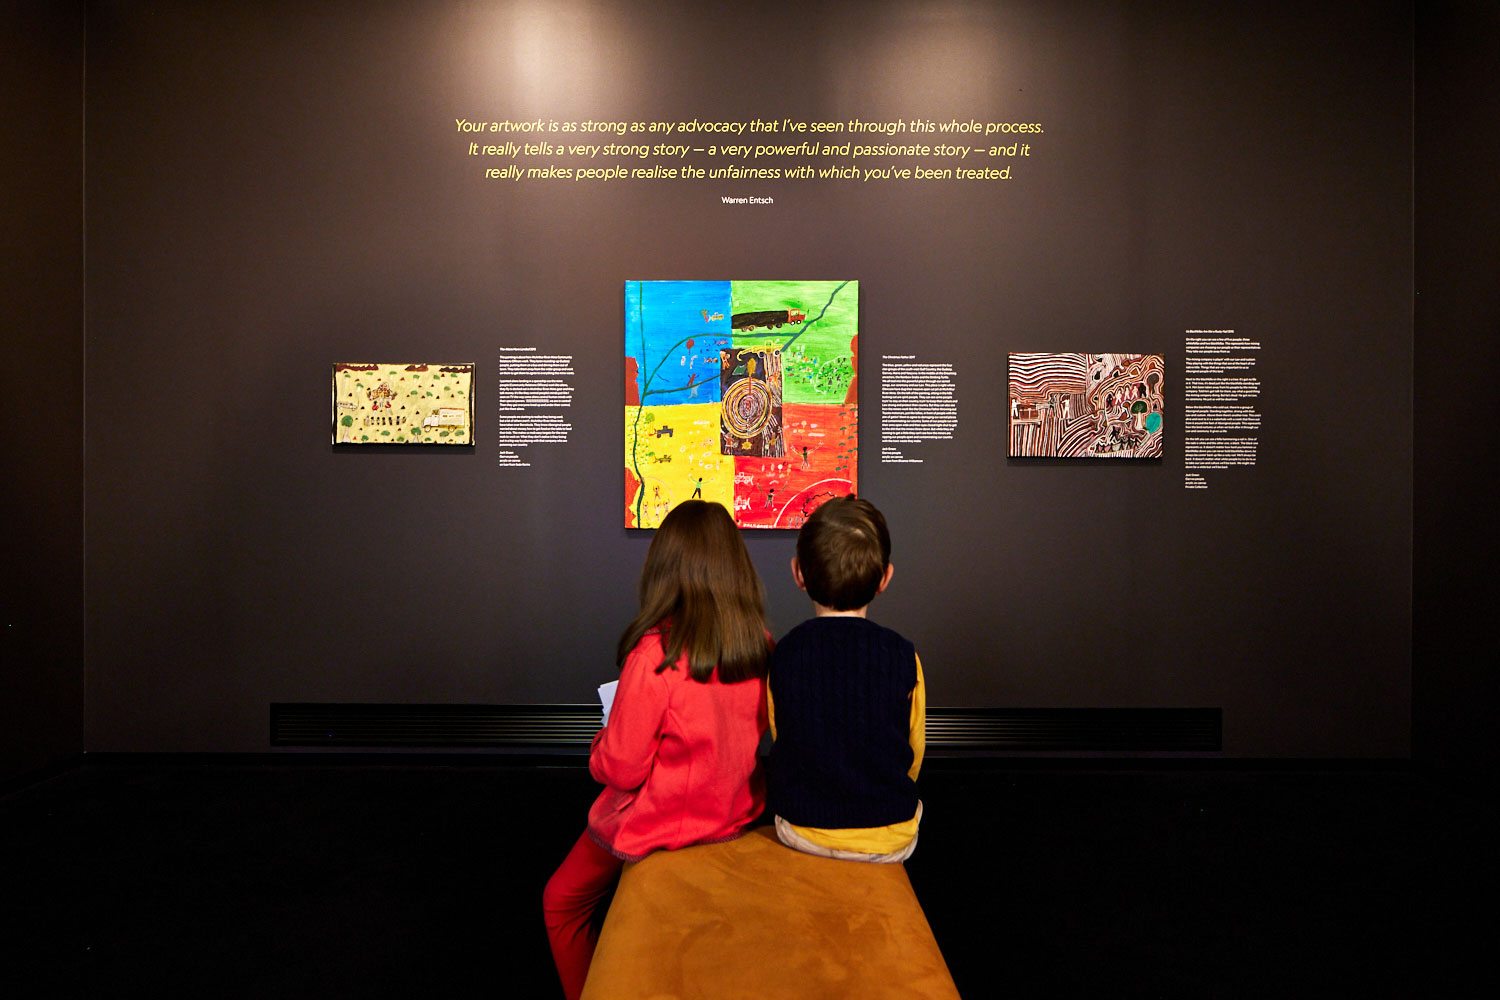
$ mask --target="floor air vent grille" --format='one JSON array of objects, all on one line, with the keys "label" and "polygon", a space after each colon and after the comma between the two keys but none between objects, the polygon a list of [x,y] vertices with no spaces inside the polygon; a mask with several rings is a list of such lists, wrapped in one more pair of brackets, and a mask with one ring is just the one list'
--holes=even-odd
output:
[{"label": "floor air vent grille", "polygon": [[[600,709],[593,704],[514,705],[510,706],[447,705],[273,703],[270,712],[270,745],[288,747],[458,747],[585,752],[599,726]],[[1042,751],[1081,752],[1218,752],[1222,750],[1222,712],[1219,708],[1139,708],[1117,709],[1043,708],[928,708],[927,737],[929,752]]]}]

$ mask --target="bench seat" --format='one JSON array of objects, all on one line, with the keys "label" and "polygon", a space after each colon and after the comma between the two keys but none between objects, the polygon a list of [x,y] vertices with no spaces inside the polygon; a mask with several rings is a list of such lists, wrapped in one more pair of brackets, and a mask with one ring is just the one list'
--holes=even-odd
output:
[{"label": "bench seat", "polygon": [[583,995],[584,1000],[731,1000],[735,998],[817,1000],[824,998],[954,1000],[958,993],[903,866],[860,863],[808,856],[780,845],[771,827],[760,827],[731,842],[654,853],[639,862],[626,865],[603,927]]}]

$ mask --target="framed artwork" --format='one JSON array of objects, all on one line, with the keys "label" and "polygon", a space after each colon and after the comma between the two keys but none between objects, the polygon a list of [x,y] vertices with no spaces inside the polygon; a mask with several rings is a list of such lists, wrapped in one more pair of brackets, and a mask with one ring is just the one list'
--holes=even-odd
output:
[{"label": "framed artwork", "polygon": [[631,281],[626,283],[624,454],[624,525],[652,529],[680,501],[699,498],[723,503],[740,527],[797,528],[820,503],[857,490],[857,411],[858,283],[854,281]]},{"label": "framed artwork", "polygon": [[335,363],[332,372],[332,442],[341,445],[390,444],[473,445],[473,364]]},{"label": "framed artwork", "polygon": [[1162,457],[1163,355],[1147,354],[1013,353],[1009,355],[1009,453],[1010,457],[1158,458]]}]

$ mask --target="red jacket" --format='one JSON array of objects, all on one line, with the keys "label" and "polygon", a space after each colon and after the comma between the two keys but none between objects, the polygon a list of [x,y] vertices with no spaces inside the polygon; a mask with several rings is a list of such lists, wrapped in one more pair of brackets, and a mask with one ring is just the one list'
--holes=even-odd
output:
[{"label": "red jacket", "polygon": [[764,808],[764,783],[755,752],[768,723],[763,681],[756,679],[726,686],[715,676],[706,684],[691,680],[685,653],[675,668],[654,672],[663,656],[660,634],[654,630],[645,634],[626,658],[607,725],[592,740],[590,773],[607,786],[590,808],[588,832],[602,846],[626,860],[636,860],[659,848],[674,849],[700,843],[736,838]]}]

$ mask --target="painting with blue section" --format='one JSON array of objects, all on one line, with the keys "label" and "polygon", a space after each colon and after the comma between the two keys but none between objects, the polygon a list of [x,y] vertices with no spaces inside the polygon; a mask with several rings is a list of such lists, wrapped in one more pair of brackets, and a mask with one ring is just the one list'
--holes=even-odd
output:
[{"label": "painting with blue section", "polygon": [[731,290],[729,281],[632,281],[626,283],[627,354],[636,360],[637,384],[642,405],[653,406],[693,403],[718,403],[720,398],[719,371],[720,351],[731,346]]}]

